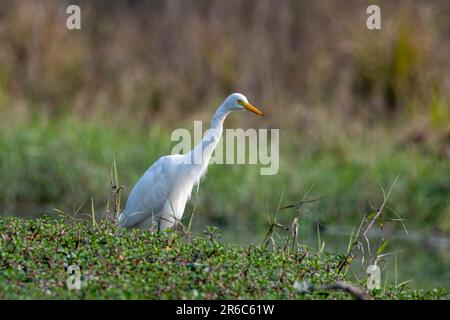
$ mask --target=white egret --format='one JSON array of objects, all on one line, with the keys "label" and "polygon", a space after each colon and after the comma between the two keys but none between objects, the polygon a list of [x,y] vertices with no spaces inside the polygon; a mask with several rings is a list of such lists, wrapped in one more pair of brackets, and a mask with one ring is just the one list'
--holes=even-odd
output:
[{"label": "white egret", "polygon": [[133,188],[130,194],[125,208],[119,219],[119,227],[147,229],[155,222],[160,230],[172,227],[176,221],[181,219],[187,202],[190,198],[193,187],[199,184],[200,180],[206,172],[210,158],[219,141],[222,134],[224,120],[230,112],[237,110],[247,110],[262,116],[263,114],[260,110],[248,102],[247,98],[239,93],[234,93],[225,99],[212,118],[210,130],[206,132],[202,140],[189,153],[182,155],[178,154],[163,156],[148,169]]}]

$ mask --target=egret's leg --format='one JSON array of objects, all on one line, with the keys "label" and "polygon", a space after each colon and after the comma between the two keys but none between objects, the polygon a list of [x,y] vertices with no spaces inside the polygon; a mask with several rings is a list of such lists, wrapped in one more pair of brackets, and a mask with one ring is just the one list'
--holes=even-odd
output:
[{"label": "egret's leg", "polygon": [[166,201],[166,202],[161,212],[157,214],[158,220],[158,224],[159,230],[164,230],[168,228],[172,228],[174,225],[176,221],[172,212],[172,206],[170,203],[170,201]]},{"label": "egret's leg", "polygon": [[149,230],[154,222],[154,220],[152,216],[140,222],[135,224],[136,225],[132,226],[140,229],[145,230]]}]

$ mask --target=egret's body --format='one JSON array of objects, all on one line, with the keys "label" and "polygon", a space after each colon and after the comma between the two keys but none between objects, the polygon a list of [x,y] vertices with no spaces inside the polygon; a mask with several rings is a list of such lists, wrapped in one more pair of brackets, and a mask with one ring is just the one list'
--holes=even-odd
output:
[{"label": "egret's body", "polygon": [[245,96],[237,92],[228,97],[218,109],[212,119],[210,128],[202,140],[189,153],[182,155],[170,155],[161,157],[143,175],[131,191],[124,211],[119,218],[119,226],[127,228],[134,227],[144,229],[149,228],[154,221],[160,229],[165,229],[174,225],[176,221],[181,219],[187,202],[190,198],[193,187],[197,185],[206,172],[210,158],[219,141],[222,134],[224,120],[231,111],[246,109],[260,115],[263,113],[250,104]]}]

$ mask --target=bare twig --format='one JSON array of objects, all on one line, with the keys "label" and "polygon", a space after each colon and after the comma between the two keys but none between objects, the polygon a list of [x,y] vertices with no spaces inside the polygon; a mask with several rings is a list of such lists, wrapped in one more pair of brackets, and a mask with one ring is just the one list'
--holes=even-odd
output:
[{"label": "bare twig", "polygon": [[351,294],[356,298],[360,300],[373,300],[373,297],[370,295],[366,289],[356,286],[353,285],[347,282],[338,280],[334,283],[324,285],[320,286],[315,286],[310,289],[311,291],[328,290],[342,290]]},{"label": "bare twig", "polygon": [[[385,192],[384,187],[380,187],[383,193],[383,202],[381,206],[377,209],[375,214],[373,217],[369,217],[369,215],[365,215],[360,225],[357,233],[355,237],[356,240],[353,243],[349,248],[347,255],[343,258],[341,262],[338,266],[338,273],[340,273],[344,267],[348,262],[349,259],[352,255],[354,248],[357,247],[363,250],[363,246],[362,242],[365,240],[366,241],[369,254],[370,256],[370,243],[367,236],[368,233],[377,219],[381,216],[386,206],[387,202],[394,187],[398,179],[397,175],[387,194]],[[363,228],[364,225],[366,225],[364,229]],[[364,260],[364,254],[363,257]]]},{"label": "bare twig", "polygon": [[305,194],[302,200],[296,203],[284,206],[280,209],[296,208],[296,213],[291,225],[291,246],[294,253],[297,250],[298,246],[298,230],[301,216],[304,214],[302,209],[301,208],[303,204],[314,202],[319,200],[325,197],[325,196],[320,197],[315,199],[307,200],[304,199],[308,195],[309,191],[309,189]]}]

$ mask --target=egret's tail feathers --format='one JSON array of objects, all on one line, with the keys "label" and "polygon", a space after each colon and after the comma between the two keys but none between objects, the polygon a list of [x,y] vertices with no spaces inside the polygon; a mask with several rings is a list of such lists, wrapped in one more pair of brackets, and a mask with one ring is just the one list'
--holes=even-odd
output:
[{"label": "egret's tail feathers", "polygon": [[118,222],[117,226],[121,228],[124,227],[125,221],[126,221],[126,217],[125,212],[122,212],[119,216]]}]

